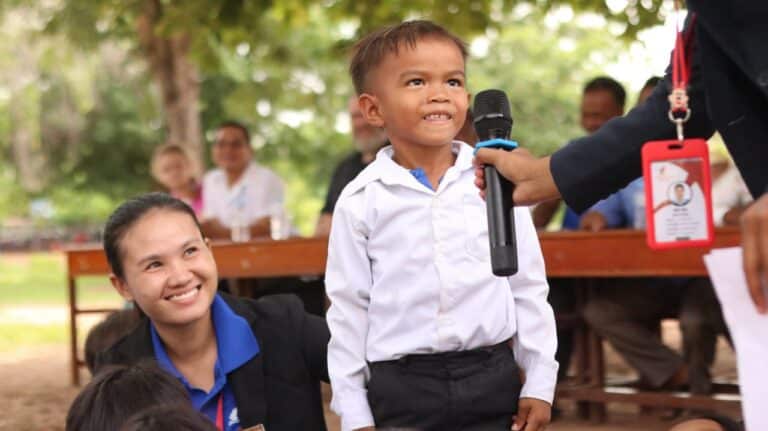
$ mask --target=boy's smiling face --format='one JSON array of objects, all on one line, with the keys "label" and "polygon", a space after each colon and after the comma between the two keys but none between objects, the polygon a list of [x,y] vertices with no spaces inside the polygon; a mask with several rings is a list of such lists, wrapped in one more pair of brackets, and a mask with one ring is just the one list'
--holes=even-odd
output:
[{"label": "boy's smiling face", "polygon": [[397,54],[390,53],[371,71],[368,81],[367,92],[360,96],[360,105],[366,120],[372,125],[385,128],[388,137],[393,146],[442,146],[451,143],[465,121],[469,98],[465,85],[465,62],[461,52],[453,41],[437,37],[425,37],[417,41],[414,47],[404,44],[400,46]]}]

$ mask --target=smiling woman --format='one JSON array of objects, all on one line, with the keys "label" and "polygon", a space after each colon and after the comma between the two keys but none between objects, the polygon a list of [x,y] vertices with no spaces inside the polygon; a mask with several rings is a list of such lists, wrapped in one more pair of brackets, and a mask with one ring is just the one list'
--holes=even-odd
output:
[{"label": "smiling woman", "polygon": [[127,201],[113,212],[105,226],[104,247],[111,270],[110,279],[116,290],[126,299],[133,301],[147,316],[136,329],[96,358],[96,368],[111,364],[133,364],[145,359],[154,360],[166,371],[181,381],[196,408],[217,424],[219,429],[231,431],[262,425],[271,430],[325,430],[319,384],[320,380],[327,381],[326,350],[329,334],[324,320],[306,313],[297,297],[274,296],[255,301],[216,293],[218,281],[216,264],[192,209],[181,201],[164,194],[152,193]]}]

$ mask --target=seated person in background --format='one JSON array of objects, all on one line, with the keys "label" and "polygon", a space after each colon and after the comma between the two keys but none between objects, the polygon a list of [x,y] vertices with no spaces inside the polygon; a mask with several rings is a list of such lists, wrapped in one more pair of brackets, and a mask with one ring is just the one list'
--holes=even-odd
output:
[{"label": "seated person in background", "polygon": [[343,188],[359,174],[374,158],[377,152],[386,142],[386,136],[383,129],[369,125],[363,117],[357,102],[357,98],[351,97],[348,104],[352,133],[352,139],[356,150],[340,162],[334,170],[325,201],[315,231],[315,236],[325,236],[329,235],[333,211],[337,200]]},{"label": "seated person in background", "polygon": [[738,226],[742,214],[751,203],[753,199],[740,174],[729,155],[720,135],[716,133],[708,142],[710,149],[710,162],[712,166],[712,193],[713,219],[715,226]]},{"label": "seated person in background", "polygon": [[151,173],[154,179],[166,192],[190,205],[199,217],[202,213],[203,204],[201,184],[198,180],[198,170],[188,153],[182,146],[173,144],[165,144],[156,148],[151,159]]},{"label": "seated person in background", "polygon": [[[711,381],[709,369],[714,360],[717,335],[726,332],[724,320],[712,286],[708,278],[655,278],[621,278],[601,281],[598,295],[587,303],[583,311],[585,319],[601,336],[605,337],[630,365],[639,372],[645,384],[652,388],[676,389],[688,383],[691,393],[704,394],[711,392]],[[582,229],[593,231],[618,228],[641,228],[645,226],[644,184],[642,178],[638,178],[623,189],[596,204],[582,216],[581,225]],[[660,321],[668,317],[678,317],[683,339],[683,357],[663,344],[657,333]]]},{"label": "seated person in background", "polygon": [[203,221],[201,226],[206,237],[213,239],[231,239],[233,227],[247,229],[250,237],[268,236],[270,232],[270,215],[284,211],[284,185],[281,179],[272,171],[258,164],[252,160],[253,153],[248,129],[240,123],[229,121],[223,123],[218,127],[212,150],[212,158],[217,168],[207,173],[203,180]]},{"label": "seated person in background", "polygon": [[160,405],[145,409],[130,417],[118,431],[215,431],[223,429],[223,424],[226,418],[221,417],[221,423],[215,425],[206,417],[191,407],[186,405]]},{"label": "seated person in background", "polygon": [[[580,107],[580,124],[584,131],[589,134],[594,133],[605,123],[615,117],[623,115],[626,93],[622,85],[611,77],[596,77],[584,85]],[[548,298],[556,314],[561,316],[574,315],[578,316],[576,308],[576,289],[579,285],[584,283],[583,279],[565,278],[553,278],[548,280],[551,287]],[[560,200],[547,201],[535,207],[533,211],[533,219],[535,227],[542,230],[548,226],[561,204],[564,208],[564,213],[561,229],[566,230],[575,230],[579,228],[580,215],[571,209]],[[561,320],[558,324],[557,336],[558,340],[556,359],[560,365],[558,378],[561,382],[567,375],[570,366],[574,342],[574,329],[563,325]],[[555,409],[555,415],[559,414],[559,410]]]},{"label": "seated person in background", "polygon": [[172,376],[151,363],[143,363],[130,366],[118,366],[106,367],[91,380],[76,397],[70,407],[66,419],[65,431],[94,431],[117,430],[134,414],[150,407],[170,405],[176,407],[180,405],[190,406],[189,397],[180,382]]},{"label": "seated person in background", "polygon": [[[626,91],[620,83],[609,77],[602,76],[591,79],[583,88],[580,110],[580,125],[587,134],[591,134],[595,132],[606,123],[612,119],[623,115],[626,97]],[[580,216],[559,199],[550,201],[543,202],[535,207],[533,211],[533,221],[537,229],[545,229],[562,203],[565,208],[562,224],[562,230],[575,230],[579,229]],[[553,293],[559,289],[553,289]]]},{"label": "seated person in background", "polygon": [[233,431],[261,425],[272,431],[316,431],[325,429],[319,382],[328,380],[326,355],[329,333],[324,319],[306,313],[300,301],[292,295],[272,295],[257,301],[217,293],[217,268],[208,243],[203,235],[193,212],[186,204],[166,194],[152,193],[129,200],[117,208],[109,218],[104,229],[104,248],[111,271],[110,280],[117,291],[147,316],[134,330],[96,358],[96,367],[108,364],[133,364],[143,360],[152,360],[182,383],[194,406],[212,420],[216,419],[219,408],[227,419],[225,431]]},{"label": "seated person in background", "polygon": [[136,309],[125,309],[110,313],[105,319],[94,326],[89,332],[86,338],[84,348],[86,365],[93,376],[99,371],[95,367],[95,360],[97,355],[110,347],[117,341],[132,331],[136,327],[141,317]]},{"label": "seated person in background", "polygon": [[476,145],[479,140],[476,130],[474,126],[474,117],[472,113],[472,110],[468,108],[466,118],[464,123],[462,127],[459,131],[454,139],[458,141],[464,142],[473,147]]},{"label": "seated person in background", "polygon": [[651,94],[655,88],[662,79],[661,77],[657,76],[652,76],[645,82],[638,95],[638,98],[635,106],[641,105]]}]

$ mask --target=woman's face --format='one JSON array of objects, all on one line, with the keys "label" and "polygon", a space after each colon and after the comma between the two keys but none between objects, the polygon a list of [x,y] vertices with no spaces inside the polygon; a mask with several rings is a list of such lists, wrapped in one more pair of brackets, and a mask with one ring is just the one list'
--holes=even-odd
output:
[{"label": "woman's face", "polygon": [[118,243],[124,274],[123,278],[110,276],[113,285],[125,299],[134,301],[157,326],[185,326],[207,316],[217,288],[217,268],[209,247],[192,218],[183,212],[166,209],[154,209],[145,214],[126,231]]},{"label": "woman's face", "polygon": [[158,156],[155,168],[155,175],[158,182],[169,190],[175,190],[187,186],[192,178],[191,168],[188,160],[184,155],[176,153],[166,153]]}]

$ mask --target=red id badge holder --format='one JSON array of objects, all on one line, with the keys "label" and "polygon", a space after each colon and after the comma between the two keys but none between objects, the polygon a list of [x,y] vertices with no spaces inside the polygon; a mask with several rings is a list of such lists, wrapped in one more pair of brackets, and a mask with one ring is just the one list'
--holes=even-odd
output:
[{"label": "red id badge holder", "polygon": [[[670,107],[667,118],[676,125],[677,139],[647,142],[642,149],[642,158],[646,205],[646,222],[647,242],[650,248],[658,250],[709,245],[713,242],[713,232],[710,169],[708,148],[705,139],[685,139],[683,125],[691,116],[687,91],[690,66],[691,41],[696,18],[693,14],[687,34],[683,35],[678,26],[675,46],[672,59],[672,90],[669,96]],[[679,12],[679,6],[676,1],[675,6]]]},{"label": "red id badge holder", "polygon": [[646,210],[647,242],[650,248],[659,250],[683,247],[704,246],[712,245],[713,235],[710,168],[707,143],[702,139],[685,139],[681,140],[651,141],[645,144],[642,150],[643,171],[646,201]]}]

